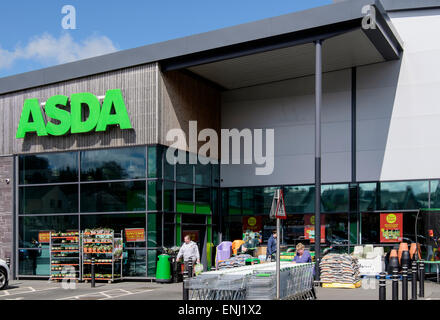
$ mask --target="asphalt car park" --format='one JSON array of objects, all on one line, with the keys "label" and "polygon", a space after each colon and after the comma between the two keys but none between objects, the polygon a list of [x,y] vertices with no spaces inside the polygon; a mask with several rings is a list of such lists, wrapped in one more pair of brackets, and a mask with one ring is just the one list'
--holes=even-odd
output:
[{"label": "asphalt car park", "polygon": [[93,289],[90,283],[72,283],[68,285],[57,282],[52,282],[45,280],[15,280],[10,282],[8,287],[4,290],[0,290],[0,300],[110,300],[114,299],[121,300],[181,300],[182,296],[182,283],[173,284],[160,284],[152,282],[124,282],[108,284],[109,283],[97,283]]}]

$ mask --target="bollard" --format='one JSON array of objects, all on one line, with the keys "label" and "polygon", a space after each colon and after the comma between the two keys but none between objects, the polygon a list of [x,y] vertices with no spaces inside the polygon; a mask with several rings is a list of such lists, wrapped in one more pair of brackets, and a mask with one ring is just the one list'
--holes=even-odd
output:
[{"label": "bollard", "polygon": [[407,265],[403,265],[402,270],[402,300],[408,300],[408,269]]},{"label": "bollard", "polygon": [[11,258],[9,257],[6,258],[6,263],[9,269],[10,269],[11,265]]},{"label": "bollard", "polygon": [[94,288],[95,286],[95,258],[91,258],[91,287]]},{"label": "bollard", "polygon": [[417,263],[416,261],[412,261],[412,300],[417,300]]},{"label": "bollard", "polygon": [[393,270],[392,283],[392,300],[398,300],[398,268],[394,268]]},{"label": "bollard", "polygon": [[185,283],[187,281],[188,277],[188,272],[187,268],[184,269],[183,278],[183,282],[182,280],[183,288],[183,295],[182,299],[185,300],[189,300],[189,289],[186,288]]},{"label": "bollard", "polygon": [[385,272],[381,272],[380,274],[379,283],[379,300],[386,300],[386,274]]},{"label": "bollard", "polygon": [[420,288],[419,291],[419,297],[424,297],[424,286],[425,270],[425,266],[423,261],[420,261],[419,264],[419,272],[420,276],[419,283]]}]

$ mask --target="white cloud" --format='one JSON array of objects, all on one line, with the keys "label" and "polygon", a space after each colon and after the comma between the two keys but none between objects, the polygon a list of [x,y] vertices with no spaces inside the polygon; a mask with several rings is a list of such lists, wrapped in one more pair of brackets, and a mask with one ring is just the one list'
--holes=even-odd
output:
[{"label": "white cloud", "polygon": [[56,38],[46,32],[45,34],[32,38],[25,47],[17,46],[14,50],[10,51],[0,48],[0,69],[10,68],[17,60],[29,60],[34,61],[46,66],[65,63],[113,52],[117,50],[114,44],[108,37],[93,35],[80,42],[76,42],[67,32],[58,38]]}]

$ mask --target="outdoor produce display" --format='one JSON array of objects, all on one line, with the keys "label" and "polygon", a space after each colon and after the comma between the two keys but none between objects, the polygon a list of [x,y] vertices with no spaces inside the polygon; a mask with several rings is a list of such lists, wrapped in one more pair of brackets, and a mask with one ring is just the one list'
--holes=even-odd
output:
[{"label": "outdoor produce display", "polygon": [[349,288],[356,287],[360,282],[360,276],[358,259],[357,258],[347,254],[326,254],[322,259],[320,264],[321,274],[321,282],[323,282],[323,287],[326,287],[325,284],[329,284],[335,287],[345,287]]},{"label": "outdoor produce display", "polygon": [[108,228],[97,228],[95,229],[86,229],[82,234],[82,280],[86,281],[91,280],[91,269],[92,259],[94,259],[95,267],[95,280],[105,280],[111,282],[122,279],[122,254],[123,250],[122,233],[116,235],[113,230]]},{"label": "outdoor produce display", "polygon": [[76,280],[80,280],[80,249],[79,232],[68,232],[64,233],[60,232],[50,232],[50,265],[51,267],[50,280],[61,280],[65,279]]}]

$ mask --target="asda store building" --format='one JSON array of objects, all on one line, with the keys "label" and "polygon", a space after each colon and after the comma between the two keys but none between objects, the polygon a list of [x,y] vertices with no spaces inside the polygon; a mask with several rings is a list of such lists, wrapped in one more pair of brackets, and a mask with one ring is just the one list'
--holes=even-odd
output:
[{"label": "asda store building", "polygon": [[[246,229],[261,231],[264,243],[275,224],[268,216],[275,188],[283,188],[288,217],[283,223],[282,239],[285,244],[310,243],[306,230],[314,224],[316,185],[315,177],[319,177],[322,247],[335,246],[346,252],[356,244],[394,245],[381,236],[381,213],[394,213],[399,220],[398,231],[403,239],[414,239],[415,216],[420,208],[440,208],[440,146],[438,94],[440,88],[437,31],[440,27],[440,3],[436,1],[353,0],[115,53],[0,79],[0,257],[11,257],[15,276],[47,277],[50,273],[48,244],[45,236],[48,231],[82,231],[88,228],[107,227],[117,230],[142,229],[145,235],[136,241],[125,241],[123,275],[128,278],[154,278],[158,249],[180,244],[184,235],[189,234],[198,242],[205,266],[213,264],[211,244],[240,238]],[[256,163],[246,164],[242,156],[236,164],[170,164],[164,157],[172,141],[166,140],[168,131],[177,128],[188,134],[190,120],[197,121],[198,131],[208,128],[220,133],[221,129],[274,129],[274,166],[271,175],[255,175]],[[321,143],[315,146],[315,128],[321,129]],[[321,107],[321,118],[315,119],[316,105]]]}]

